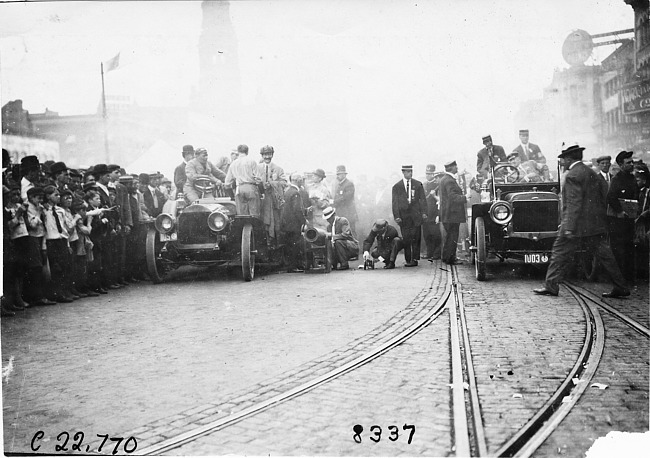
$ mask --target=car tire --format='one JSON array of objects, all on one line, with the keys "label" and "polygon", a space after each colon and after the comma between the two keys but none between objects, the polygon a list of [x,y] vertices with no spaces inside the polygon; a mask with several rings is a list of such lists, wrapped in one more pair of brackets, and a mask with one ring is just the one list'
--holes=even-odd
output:
[{"label": "car tire", "polygon": [[252,281],[254,277],[255,264],[254,243],[254,238],[253,229],[251,224],[245,224],[242,229],[241,248],[241,253],[242,273],[245,281]]},{"label": "car tire", "polygon": [[158,284],[164,281],[164,271],[161,264],[157,259],[159,253],[161,248],[161,244],[158,240],[158,232],[153,228],[149,228],[147,232],[146,241],[146,249],[145,249],[147,269],[151,280],[154,284]]},{"label": "car tire", "polygon": [[330,239],[326,239],[326,250],[325,269],[325,273],[330,273],[332,269],[333,252],[333,248]]},{"label": "car tire", "polygon": [[475,265],[476,279],[483,282],[486,278],[486,265],[487,253],[485,231],[485,224],[482,217],[475,218],[475,245],[476,249],[475,260]]}]

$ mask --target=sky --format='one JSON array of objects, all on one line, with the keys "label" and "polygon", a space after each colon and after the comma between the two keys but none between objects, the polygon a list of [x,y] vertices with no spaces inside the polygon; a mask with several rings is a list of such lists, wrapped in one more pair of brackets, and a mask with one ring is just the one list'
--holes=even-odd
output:
[{"label": "sky", "polygon": [[[237,36],[243,103],[255,106],[261,97],[277,111],[264,130],[266,137],[250,141],[285,146],[287,160],[304,162],[304,170],[318,166],[332,171],[343,155],[355,169],[399,171],[399,164],[413,164],[421,172],[427,162],[441,166],[451,157],[471,169],[483,135],[489,134],[509,151],[519,142],[514,117],[521,102],[542,97],[543,88],[551,83],[554,69],[568,67],[561,55],[562,43],[574,28],[594,34],[633,28],[633,10],[622,0],[479,0],[432,1],[346,0],[280,1],[230,1],[231,20]],[[201,29],[201,2],[55,2],[0,3],[0,65],[1,103],[22,98],[24,108],[35,114],[48,108],[62,115],[95,113],[101,94],[100,63],[120,53],[121,67],[105,75],[106,93],[132,96],[140,106],[187,106],[191,89],[198,84],[198,40]],[[310,128],[315,132],[319,126],[307,126],[306,132],[283,132],[283,116],[295,107],[318,109],[331,106],[345,107],[347,132],[331,139],[331,163],[297,148],[297,140],[308,146]],[[613,51],[613,46],[597,48],[588,64],[597,63]],[[557,147],[535,138],[533,129],[530,139],[550,151]]]}]

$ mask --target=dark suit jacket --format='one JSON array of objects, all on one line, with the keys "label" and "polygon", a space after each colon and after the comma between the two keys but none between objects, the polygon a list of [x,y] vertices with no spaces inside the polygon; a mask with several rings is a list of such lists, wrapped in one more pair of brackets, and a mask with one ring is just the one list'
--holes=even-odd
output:
[{"label": "dark suit jacket", "polygon": [[158,207],[154,207],[154,201],[153,196],[148,186],[147,189],[143,192],[144,202],[147,209],[147,213],[153,218],[157,217],[162,211],[163,205],[166,200],[162,192],[155,188],[155,193],[157,197],[158,203]]},{"label": "dark suit jacket", "polygon": [[388,225],[385,232],[381,233],[375,232],[371,230],[366,238],[363,243],[363,251],[370,251],[376,239],[378,251],[390,251],[392,248],[392,243],[395,238],[399,236],[398,232],[396,228],[390,225]]},{"label": "dark suit jacket", "polygon": [[185,171],[186,164],[187,163],[183,162],[175,168],[174,173],[174,182],[176,189],[176,193],[183,192],[183,187],[187,179]]},{"label": "dark suit jacket", "polygon": [[133,226],[133,221],[131,212],[129,194],[126,186],[119,182],[115,183],[116,195],[116,203],[118,206],[118,210],[120,217],[120,221],[123,227],[126,226]]},{"label": "dark suit jacket", "polygon": [[467,222],[466,207],[466,198],[456,180],[450,175],[446,173],[440,180],[440,189],[439,193],[440,201],[440,221],[443,223],[460,223]]},{"label": "dark suit jacket", "polygon": [[564,185],[562,189],[562,212],[561,223],[562,231],[571,231],[578,236],[589,236],[607,233],[605,197],[600,180],[595,172],[579,160],[566,174]]},{"label": "dark suit jacket", "polygon": [[[483,147],[477,154],[477,172],[483,176],[487,176],[489,168],[489,157],[488,153],[487,148]],[[497,145],[493,145],[492,156],[494,161],[499,162],[507,162],[507,158],[504,150],[502,146]]]},{"label": "dark suit jacket", "polygon": [[309,205],[309,198],[307,192],[301,189],[300,190],[293,186],[289,186],[284,194],[284,204],[281,209],[281,222],[280,229],[284,232],[300,232],[303,224],[305,224],[305,213],[306,209]]},{"label": "dark suit jacket", "polygon": [[354,222],[358,220],[358,216],[355,204],[355,185],[347,178],[341,183],[337,180],[334,187],[333,200],[333,204],[336,210],[336,213],[341,216],[346,217],[349,221]]},{"label": "dark suit jacket", "polygon": [[609,190],[607,196],[607,203],[615,213],[622,211],[621,205],[618,199],[625,199],[634,200],[638,199],[638,188],[633,174],[620,171],[611,179]]},{"label": "dark suit jacket", "polygon": [[530,143],[528,143],[528,154],[526,155],[523,148],[521,144],[516,147],[512,152],[518,152],[523,163],[527,160],[533,160],[537,162],[541,162],[546,163],[546,160],[540,149],[538,145]]},{"label": "dark suit jacket", "polygon": [[422,183],[415,179],[411,179],[411,188],[412,198],[409,205],[403,180],[398,181],[392,188],[392,211],[395,219],[400,218],[402,221],[399,227],[413,227],[420,226],[423,220],[422,215],[427,214],[427,206]]},{"label": "dark suit jacket", "polygon": [[428,218],[427,223],[435,223],[435,219],[439,214],[438,203],[438,199],[435,194],[429,192],[433,190],[436,194],[439,188],[439,181],[430,182],[426,181],[423,185],[425,193],[427,205],[427,214]]}]

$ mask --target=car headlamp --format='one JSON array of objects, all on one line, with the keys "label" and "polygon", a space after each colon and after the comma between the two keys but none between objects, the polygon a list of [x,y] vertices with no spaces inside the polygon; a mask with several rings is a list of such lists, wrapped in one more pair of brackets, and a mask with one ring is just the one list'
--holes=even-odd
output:
[{"label": "car headlamp", "polygon": [[169,214],[163,213],[156,217],[155,223],[155,227],[157,231],[163,234],[169,233],[173,230],[174,226],[174,221],[173,217]]},{"label": "car headlamp", "polygon": [[209,214],[207,222],[208,226],[212,231],[217,232],[221,232],[225,230],[228,226],[230,221],[228,217],[220,211],[215,211]]},{"label": "car headlamp", "polygon": [[511,205],[507,202],[503,201],[497,201],[492,204],[490,211],[490,216],[492,220],[496,223],[506,225],[512,218],[513,213]]}]

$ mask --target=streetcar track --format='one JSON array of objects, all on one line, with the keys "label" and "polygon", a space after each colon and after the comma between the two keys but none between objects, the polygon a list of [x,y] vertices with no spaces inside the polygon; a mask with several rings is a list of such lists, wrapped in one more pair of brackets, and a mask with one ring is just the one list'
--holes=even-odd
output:
[{"label": "streetcar track", "polygon": [[[415,322],[402,327],[403,329],[387,341],[377,344],[374,348],[328,372],[268,399],[255,403],[249,407],[172,437],[138,450],[138,454],[145,455],[158,455],[176,449],[201,437],[226,428],[246,419],[304,394],[322,385],[369,363],[417,334],[431,322],[440,316],[449,302],[453,291],[451,276],[448,272],[444,287],[444,291],[429,310]],[[435,300],[437,292],[429,288],[421,302],[428,304]],[[423,295],[419,293],[412,302],[416,301]]]}]

